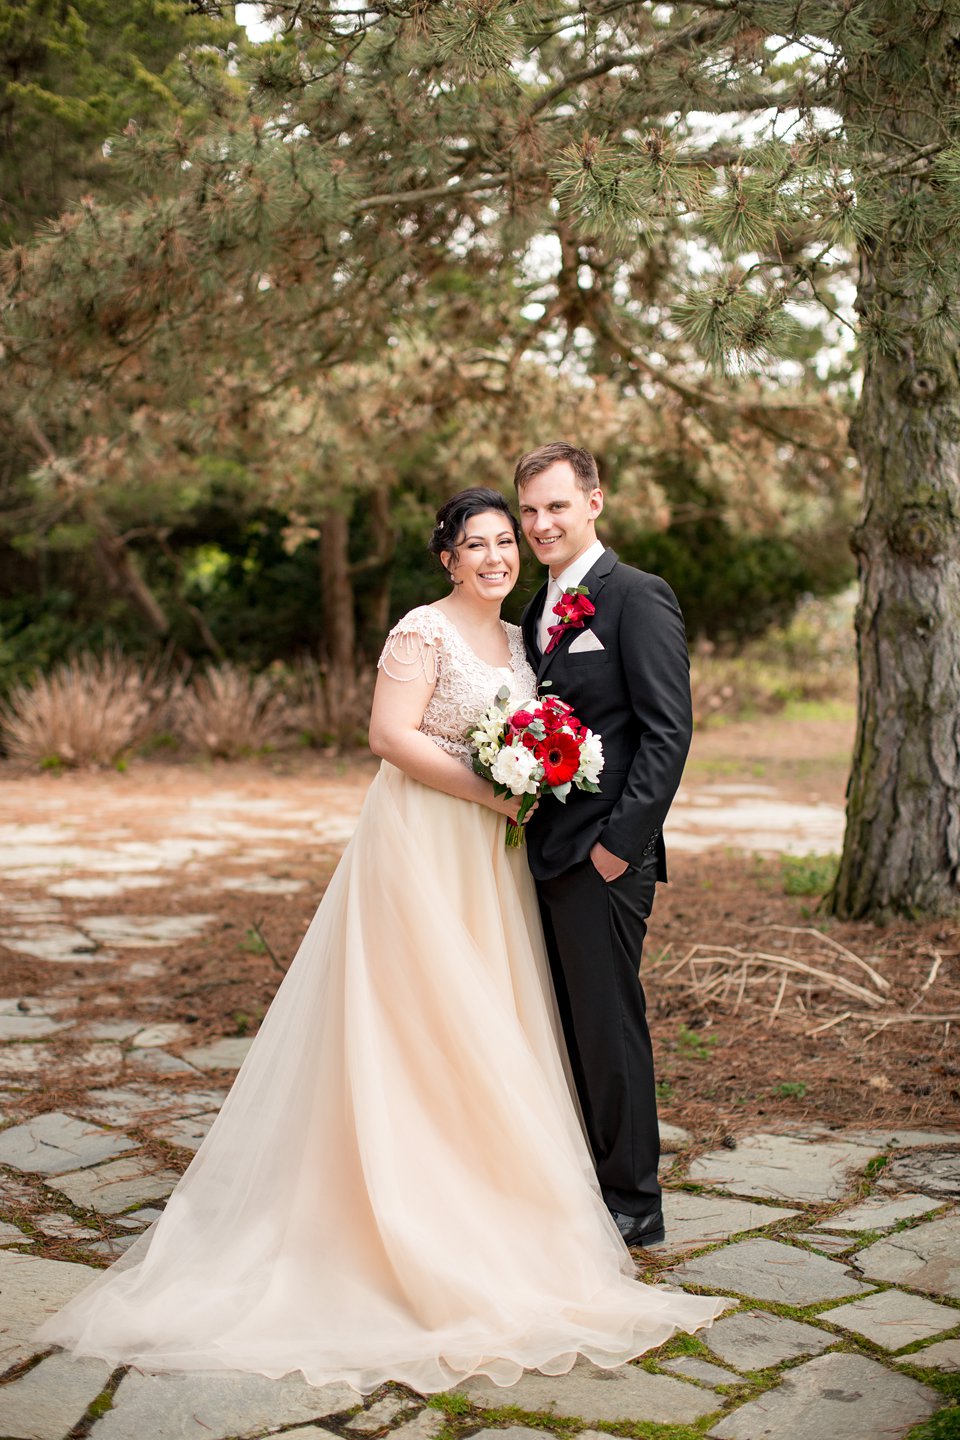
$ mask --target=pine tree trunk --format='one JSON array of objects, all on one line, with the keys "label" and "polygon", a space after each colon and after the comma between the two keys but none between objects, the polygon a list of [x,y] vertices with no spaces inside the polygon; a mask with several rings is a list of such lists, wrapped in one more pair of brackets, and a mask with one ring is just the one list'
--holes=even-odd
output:
[{"label": "pine tree trunk", "polygon": [[864,509],[853,539],[860,571],[860,600],[857,615],[859,674],[858,727],[848,795],[846,841],[831,908],[841,917],[941,914],[957,909],[960,859],[960,384],[955,364],[946,359],[935,367],[875,355],[868,364],[854,438],[864,475]]},{"label": "pine tree trunk", "polygon": [[356,626],[353,588],[349,560],[349,516],[345,509],[332,508],[323,513],[321,521],[320,555],[324,602],[326,656],[333,682],[345,690],[356,683]]},{"label": "pine tree trunk", "polygon": [[[858,309],[888,328],[888,344],[868,348],[861,399],[851,438],[862,468],[865,502],[852,544],[858,559],[860,595],[856,621],[859,674],[858,725],[847,799],[847,824],[839,875],[828,905],[839,917],[883,920],[895,914],[919,917],[960,912],[960,381],[956,344],[925,356],[923,312],[932,308],[917,272],[908,219],[894,218],[886,232],[861,250]],[[854,77],[854,121],[869,107],[879,140],[890,145],[889,199],[910,203],[930,178],[921,168],[896,173],[906,148],[943,140],[935,118],[953,103],[959,77],[956,23],[941,15],[938,34],[917,31],[914,79],[924,87],[924,105],[915,104],[916,86],[905,81],[903,67],[867,58]],[[882,19],[897,6],[885,0]]]}]

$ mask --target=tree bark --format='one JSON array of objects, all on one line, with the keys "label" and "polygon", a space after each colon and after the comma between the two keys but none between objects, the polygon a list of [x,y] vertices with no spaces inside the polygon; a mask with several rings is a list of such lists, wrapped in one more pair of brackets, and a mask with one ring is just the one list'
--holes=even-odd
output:
[{"label": "tree bark", "polygon": [[[885,919],[897,914],[916,918],[960,911],[960,397],[957,342],[932,356],[922,354],[923,312],[930,305],[921,285],[908,279],[909,234],[895,225],[873,246],[862,251],[858,303],[861,312],[887,320],[901,342],[868,352],[860,404],[850,437],[863,471],[864,505],[852,542],[858,561],[860,592],[856,621],[859,679],[858,724],[847,798],[847,825],[839,873],[827,906],[840,917]],[[883,95],[876,77],[860,76],[860,94],[870,91],[877,113],[886,99],[885,134],[923,141],[910,93]],[[955,36],[945,36],[938,62],[927,65],[926,118],[952,103],[957,78]],[[928,182],[915,178],[890,180],[901,196]]]},{"label": "tree bark", "polygon": [[326,657],[333,682],[342,687],[354,686],[356,680],[356,630],[354,597],[349,558],[349,512],[346,508],[332,507],[321,516],[320,556],[324,603]]}]

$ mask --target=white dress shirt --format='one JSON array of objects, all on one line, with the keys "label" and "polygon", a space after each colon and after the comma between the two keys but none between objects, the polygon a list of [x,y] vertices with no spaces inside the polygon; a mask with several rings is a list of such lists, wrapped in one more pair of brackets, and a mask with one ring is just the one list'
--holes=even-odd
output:
[{"label": "white dress shirt", "polygon": [[539,640],[541,652],[545,651],[550,638],[548,629],[557,623],[558,618],[553,612],[553,608],[566,588],[578,586],[604,553],[606,548],[600,540],[596,540],[587,550],[583,552],[562,571],[556,578],[550,578],[539,628]]}]

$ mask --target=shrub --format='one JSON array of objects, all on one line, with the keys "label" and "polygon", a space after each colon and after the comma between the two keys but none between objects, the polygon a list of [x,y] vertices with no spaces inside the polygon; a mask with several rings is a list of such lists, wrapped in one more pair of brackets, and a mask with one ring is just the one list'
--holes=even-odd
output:
[{"label": "shrub", "polygon": [[14,685],[0,711],[0,731],[7,754],[14,760],[49,767],[57,765],[76,766],[116,763],[123,754],[143,742],[160,722],[167,701],[168,683],[159,662],[143,664],[114,651],[99,657],[89,655],[59,663],[48,674]]},{"label": "shrub", "polygon": [[253,675],[246,667],[225,663],[209,668],[183,689],[176,705],[174,725],[177,731],[188,744],[222,758],[234,758],[263,750],[281,743],[289,734],[292,718],[287,701],[269,674]]},{"label": "shrub", "polygon": [[374,674],[369,668],[360,669],[355,679],[346,679],[311,658],[298,662],[292,673],[291,690],[297,726],[311,744],[349,748],[361,740],[367,729],[373,692]]}]

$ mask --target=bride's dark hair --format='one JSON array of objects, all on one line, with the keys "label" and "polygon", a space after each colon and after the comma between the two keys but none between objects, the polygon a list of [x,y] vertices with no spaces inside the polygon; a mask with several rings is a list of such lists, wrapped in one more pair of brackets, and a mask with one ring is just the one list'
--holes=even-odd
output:
[{"label": "bride's dark hair", "polygon": [[502,514],[507,520],[519,547],[521,539],[520,525],[505,499],[499,492],[487,487],[474,487],[459,492],[444,503],[437,512],[436,524],[428,543],[429,551],[439,558],[445,552],[449,553],[452,565],[456,563],[458,546],[462,540],[467,522],[476,515],[491,512]]}]

